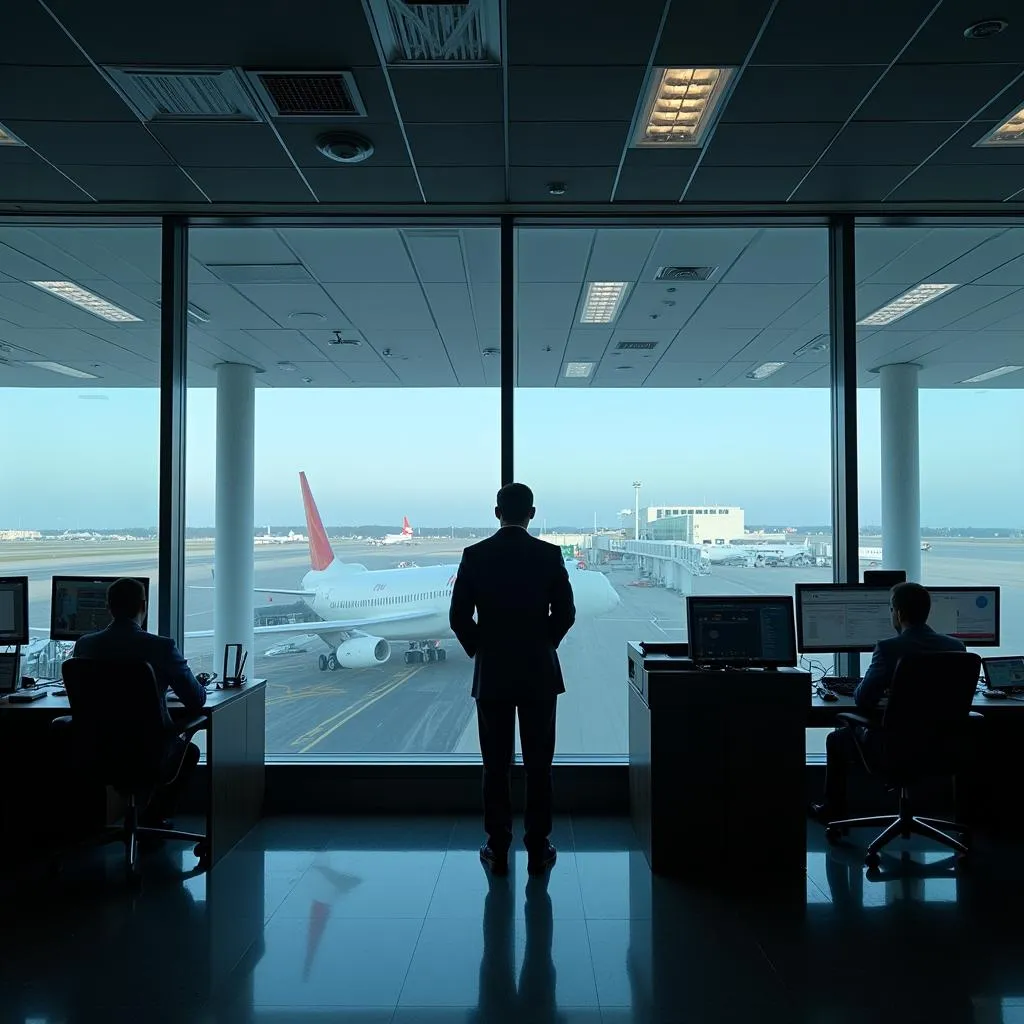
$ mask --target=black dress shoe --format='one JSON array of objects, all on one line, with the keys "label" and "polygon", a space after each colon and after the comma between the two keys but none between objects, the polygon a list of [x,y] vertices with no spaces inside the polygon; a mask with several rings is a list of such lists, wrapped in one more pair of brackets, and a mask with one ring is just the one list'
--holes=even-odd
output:
[{"label": "black dress shoe", "polygon": [[508,850],[498,850],[492,847],[490,843],[485,843],[480,849],[480,858],[483,863],[487,865],[493,875],[504,875],[508,873]]},{"label": "black dress shoe", "polygon": [[554,865],[557,858],[557,849],[547,841],[543,846],[530,850],[528,854],[528,873],[535,875],[542,874]]},{"label": "black dress shoe", "polygon": [[845,808],[831,805],[826,802],[810,803],[808,810],[809,816],[813,819],[824,824],[833,821],[845,819],[848,816]]}]

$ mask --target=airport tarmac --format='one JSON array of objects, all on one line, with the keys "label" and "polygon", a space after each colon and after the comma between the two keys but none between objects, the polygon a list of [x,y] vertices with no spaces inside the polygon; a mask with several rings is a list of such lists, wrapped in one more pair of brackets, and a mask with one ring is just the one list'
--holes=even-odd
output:
[{"label": "airport tarmac", "polygon": [[[407,666],[402,656],[405,644],[394,643],[391,661],[378,668],[321,673],[316,656],[328,648],[313,636],[306,651],[266,656],[281,637],[258,637],[248,671],[268,678],[267,749],[269,757],[293,758],[474,756],[479,753],[470,689],[472,665],[453,639],[444,640],[448,661]],[[621,756],[627,752],[625,642],[631,639],[684,639],[682,596],[658,587],[636,587],[633,571],[614,567],[608,574],[623,602],[605,617],[579,620],[559,650],[568,687],[560,702],[558,752],[565,757]],[[1024,545],[1019,542],[939,541],[923,557],[925,582],[938,585],[995,584],[1002,587],[1003,653],[1024,651]],[[154,543],[82,545],[64,542],[42,554],[30,546],[0,546],[0,572],[30,574],[30,623],[45,627],[49,618],[49,575],[54,572],[149,575],[156,595],[156,551]],[[692,579],[694,593],[791,593],[795,582],[829,581],[831,569],[715,567],[711,575]],[[463,541],[423,541],[415,545],[374,548],[358,543],[335,542],[338,558],[374,569],[389,568],[406,559],[421,565],[457,563]],[[212,552],[210,545],[189,549],[186,572],[186,630],[211,629],[213,622]],[[308,549],[301,543],[254,549],[255,579],[258,587],[296,588],[308,567]],[[195,671],[215,669],[211,639],[187,639],[185,652]],[[269,611],[274,603],[296,599],[257,595],[255,606]],[[820,738],[809,739],[809,750],[817,750]]]}]

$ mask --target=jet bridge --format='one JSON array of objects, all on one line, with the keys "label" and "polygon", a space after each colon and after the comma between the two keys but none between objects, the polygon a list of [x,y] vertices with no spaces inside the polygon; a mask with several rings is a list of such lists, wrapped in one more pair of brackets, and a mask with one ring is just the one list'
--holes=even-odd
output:
[{"label": "jet bridge", "polygon": [[710,564],[702,555],[702,546],[676,541],[626,540],[622,538],[602,535],[591,536],[586,545],[588,551],[593,553],[592,561],[597,564],[610,560],[608,556],[613,553],[631,557],[636,560],[638,572],[671,590],[686,594],[692,592],[692,577],[710,575]]}]

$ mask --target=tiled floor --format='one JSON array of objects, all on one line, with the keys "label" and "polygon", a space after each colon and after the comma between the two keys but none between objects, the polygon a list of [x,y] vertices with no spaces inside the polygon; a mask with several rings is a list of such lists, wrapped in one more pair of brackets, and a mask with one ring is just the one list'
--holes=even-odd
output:
[{"label": "tiled floor", "polygon": [[135,894],[124,885],[116,851],[68,866],[58,879],[0,880],[5,937],[0,945],[0,1021],[21,1024],[164,1024],[300,1024],[304,1022],[590,1024],[738,1022],[1024,1024],[1024,875],[1016,846],[981,846],[971,870],[950,876],[939,853],[911,851],[893,881],[867,881],[856,850],[827,850],[819,828],[810,826],[806,877],[788,886],[759,870],[755,845],[746,871],[719,883],[654,880],[627,821],[578,818],[557,821],[558,863],[547,879],[530,879],[520,853],[508,878],[490,880],[478,860],[479,824],[475,819],[380,819],[268,819],[209,876],[181,877],[194,863],[190,851],[170,847],[147,855],[145,885]]}]

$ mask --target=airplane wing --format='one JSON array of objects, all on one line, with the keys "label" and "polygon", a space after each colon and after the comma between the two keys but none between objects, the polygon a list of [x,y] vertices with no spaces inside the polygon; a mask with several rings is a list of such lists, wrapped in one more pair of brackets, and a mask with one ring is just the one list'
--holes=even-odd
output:
[{"label": "airplane wing", "polygon": [[[431,612],[424,610],[403,612],[379,616],[371,620],[363,619],[333,620],[291,623],[268,626],[258,626],[254,628],[254,635],[320,634],[326,632],[357,630],[365,632],[380,624],[403,621],[408,621],[431,616]],[[185,638],[199,638],[212,637],[215,632],[211,630],[190,631],[185,633]]]}]

